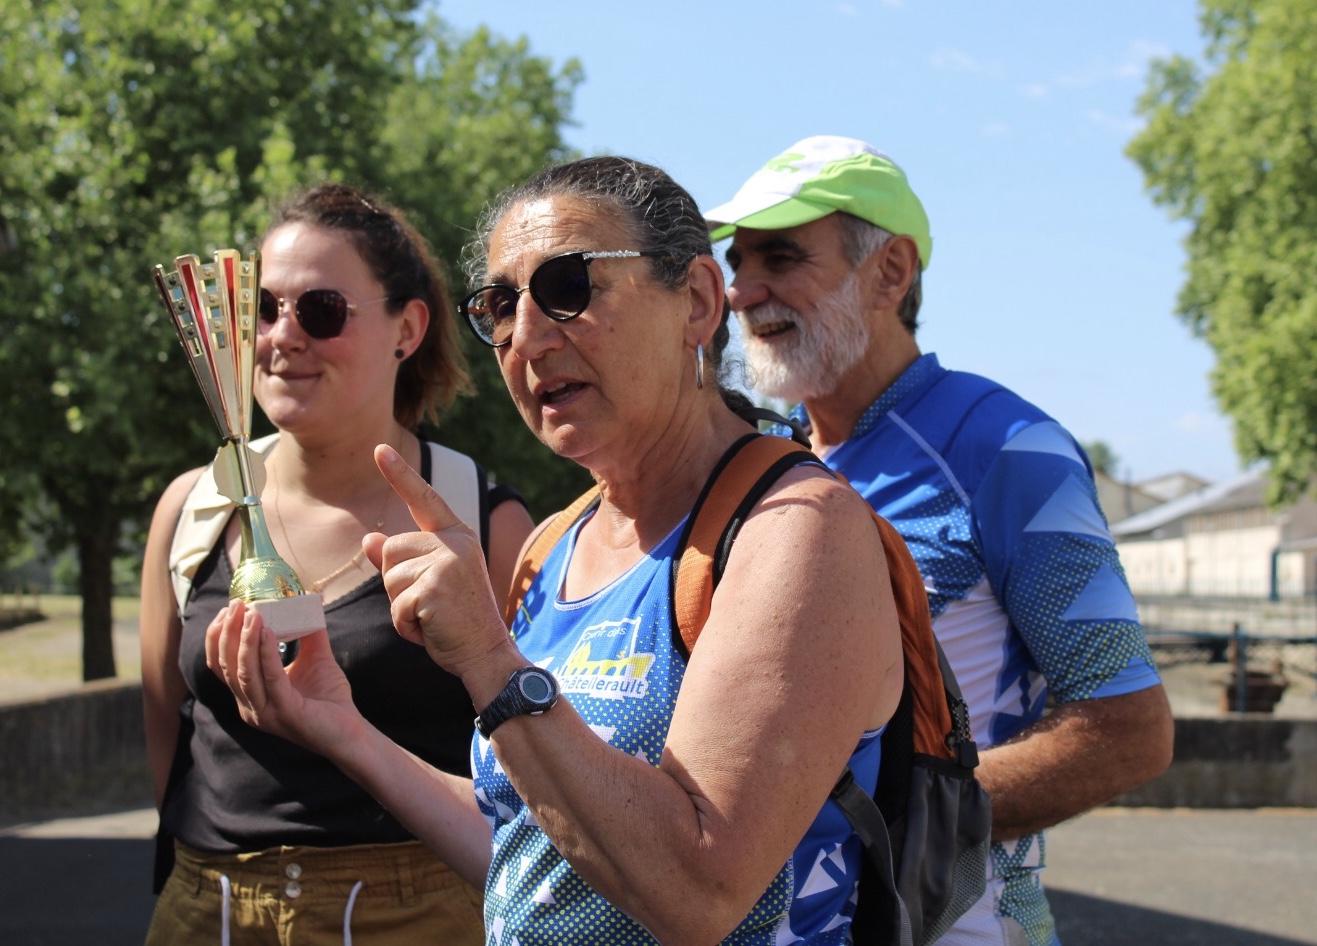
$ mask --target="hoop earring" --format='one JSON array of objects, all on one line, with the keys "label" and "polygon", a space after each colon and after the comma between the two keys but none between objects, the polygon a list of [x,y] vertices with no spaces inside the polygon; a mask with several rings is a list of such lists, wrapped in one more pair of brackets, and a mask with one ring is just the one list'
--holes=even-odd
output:
[{"label": "hoop earring", "polygon": [[703,389],[704,385],[704,351],[702,343],[697,343],[696,360],[696,373],[695,371],[697,389]]}]

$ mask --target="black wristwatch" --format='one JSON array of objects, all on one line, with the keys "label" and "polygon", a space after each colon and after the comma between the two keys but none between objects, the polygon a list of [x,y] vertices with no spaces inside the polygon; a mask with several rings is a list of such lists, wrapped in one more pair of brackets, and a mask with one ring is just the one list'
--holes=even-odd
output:
[{"label": "black wristwatch", "polygon": [[501,724],[518,715],[540,715],[552,707],[558,699],[560,692],[556,678],[547,671],[535,666],[528,666],[513,672],[503,690],[476,718],[475,725],[481,736],[488,739]]}]

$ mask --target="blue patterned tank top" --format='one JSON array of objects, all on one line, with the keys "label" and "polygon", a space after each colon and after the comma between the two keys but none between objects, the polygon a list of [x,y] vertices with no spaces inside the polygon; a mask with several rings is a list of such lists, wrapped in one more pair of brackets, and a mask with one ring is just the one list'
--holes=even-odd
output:
[{"label": "blue patterned tank top", "polygon": [[[655,766],[659,763],[686,665],[674,645],[670,615],[671,561],[680,536],[680,526],[629,571],[598,592],[577,601],[561,601],[559,595],[580,526],[575,527],[554,547],[528,592],[512,629],[520,650],[530,660],[556,674],[565,697],[602,740]],[[640,925],[591,889],[558,853],[512,786],[486,741],[477,735],[473,743],[472,766],[477,800],[493,828],[493,850],[485,897],[486,942],[492,946],[559,946],[572,943],[651,944],[656,940]],[[748,946],[806,943],[818,946],[848,943],[862,848],[840,811],[828,800],[789,861],[726,943]],[[858,780],[872,791],[879,766],[879,730],[865,734],[849,763]]]}]

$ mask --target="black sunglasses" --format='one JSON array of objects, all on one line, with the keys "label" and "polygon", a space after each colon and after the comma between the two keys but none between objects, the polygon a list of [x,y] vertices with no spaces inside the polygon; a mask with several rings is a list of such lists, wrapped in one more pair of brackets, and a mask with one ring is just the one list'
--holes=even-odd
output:
[{"label": "black sunglasses", "polygon": [[263,334],[277,321],[281,306],[286,303],[290,304],[299,324],[309,337],[322,340],[337,337],[342,332],[349,314],[356,308],[390,299],[386,296],[351,304],[342,293],[333,289],[313,289],[305,291],[294,301],[275,296],[269,289],[262,288],[260,292],[259,315],[260,330]]},{"label": "black sunglasses", "polygon": [[478,339],[490,347],[503,347],[511,341],[519,297],[527,291],[543,313],[555,321],[568,321],[580,315],[589,305],[593,289],[589,273],[589,264],[595,259],[611,259],[673,256],[670,248],[652,251],[636,251],[632,250],[570,253],[550,258],[538,266],[531,275],[527,287],[520,289],[504,284],[492,284],[477,289],[458,305],[458,309]]}]

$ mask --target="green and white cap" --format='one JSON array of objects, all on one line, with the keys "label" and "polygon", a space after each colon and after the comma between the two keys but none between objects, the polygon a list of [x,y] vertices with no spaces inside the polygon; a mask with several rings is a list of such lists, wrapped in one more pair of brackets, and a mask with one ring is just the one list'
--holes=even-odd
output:
[{"label": "green and white cap", "polygon": [[895,234],[909,236],[917,243],[922,268],[929,266],[932,244],[927,214],[900,167],[886,155],[861,140],[835,136],[813,136],[794,144],[755,173],[729,202],[704,213],[714,243],[732,235],[737,227],[760,229],[785,229],[811,222],[836,211],[844,211]]}]

